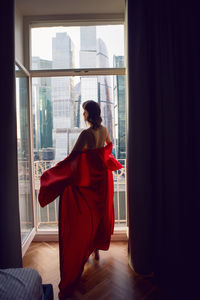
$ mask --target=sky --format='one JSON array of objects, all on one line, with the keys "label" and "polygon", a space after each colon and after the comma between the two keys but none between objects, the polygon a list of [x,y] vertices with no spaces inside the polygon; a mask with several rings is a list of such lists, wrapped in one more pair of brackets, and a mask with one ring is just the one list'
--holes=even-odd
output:
[{"label": "sky", "polygon": [[[32,28],[31,32],[32,36],[32,56],[38,56],[43,59],[52,60],[52,37],[56,37],[56,32],[66,32],[71,38],[75,46],[75,67],[79,69],[79,61],[80,39],[80,27],[76,26],[72,27],[58,27],[54,27]],[[107,46],[109,57],[109,61],[111,65],[113,59],[113,55],[124,55],[124,25],[102,25],[100,26],[96,26],[97,30],[97,38],[101,37]]]}]

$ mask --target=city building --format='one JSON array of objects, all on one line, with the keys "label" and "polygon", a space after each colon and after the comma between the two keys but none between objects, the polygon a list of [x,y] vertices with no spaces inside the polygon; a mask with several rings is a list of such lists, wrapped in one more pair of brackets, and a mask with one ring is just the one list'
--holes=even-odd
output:
[{"label": "city building", "polygon": [[[79,53],[80,68],[96,68],[97,47],[96,44],[96,26],[82,26],[80,29],[80,55]],[[86,125],[82,117],[82,105],[84,101],[91,100],[98,102],[97,76],[93,76],[87,77],[88,76],[84,76],[80,78],[80,100],[81,98],[80,105],[80,127],[85,129]]]},{"label": "city building", "polygon": [[[113,142],[113,118],[114,106],[112,100],[112,89],[110,79],[108,76],[92,76],[88,77],[84,76],[85,77],[81,77],[80,93],[81,97],[80,105],[85,101],[89,100],[93,100],[99,103],[101,110],[102,117],[103,123],[108,129],[108,131]],[[108,53],[106,45],[102,39],[97,37],[96,26],[83,26],[80,30],[80,68],[109,68],[109,60]],[[84,122],[81,117],[80,124],[84,129],[85,125]]]},{"label": "city building", "polygon": [[[75,121],[74,108],[74,99],[73,101],[74,87],[73,80],[69,77],[54,77],[51,82],[52,90],[53,116],[53,146],[55,150],[55,160],[58,161],[64,159],[69,152],[69,143],[68,139],[69,135],[68,133],[74,126]],[[73,68],[74,64],[74,46],[70,37],[65,31],[60,33],[56,33],[56,36],[52,40],[52,65],[53,69],[68,69]]]},{"label": "city building", "polygon": [[80,85],[80,80],[76,85],[75,83],[74,90],[74,98],[75,114],[75,123],[74,121],[75,127],[79,128],[80,126],[80,116],[81,118],[80,113],[81,102]]},{"label": "city building", "polygon": [[[126,109],[124,101],[125,97],[125,76],[121,75],[115,75],[117,76],[113,76],[113,86],[114,106],[115,124],[114,128],[115,132],[115,141],[116,157],[120,159],[125,159],[126,157]],[[124,56],[114,56],[113,59],[113,66],[117,68],[123,67],[124,65]]]},{"label": "city building", "polygon": [[[45,148],[52,147],[52,140],[53,118],[52,106],[51,89],[51,78],[42,77],[40,78],[33,78],[32,92],[33,98],[32,104],[33,120],[33,137],[35,155],[40,150]],[[52,61],[48,60],[41,59],[40,57],[32,57],[32,69],[52,69]]]}]

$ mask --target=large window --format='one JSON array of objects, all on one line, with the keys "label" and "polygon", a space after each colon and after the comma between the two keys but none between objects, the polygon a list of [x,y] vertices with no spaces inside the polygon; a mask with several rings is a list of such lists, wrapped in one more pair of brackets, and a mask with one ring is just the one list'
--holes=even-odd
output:
[{"label": "large window", "polygon": [[[31,51],[32,99],[33,129],[34,162],[35,170],[35,192],[37,207],[37,220],[39,229],[57,230],[58,210],[58,199],[44,208],[40,207],[37,200],[41,175],[45,170],[64,158],[70,153],[79,134],[86,126],[82,116],[82,103],[87,100],[94,100],[100,104],[102,114],[103,124],[107,127],[113,143],[113,154],[123,164],[124,168],[114,173],[114,180],[115,190],[114,197],[116,226],[126,226],[126,217],[125,176],[126,162],[125,129],[125,86],[124,63],[124,38],[123,25],[108,25],[104,26],[44,27],[31,29]],[[77,69],[82,69],[81,74],[77,73]]]}]

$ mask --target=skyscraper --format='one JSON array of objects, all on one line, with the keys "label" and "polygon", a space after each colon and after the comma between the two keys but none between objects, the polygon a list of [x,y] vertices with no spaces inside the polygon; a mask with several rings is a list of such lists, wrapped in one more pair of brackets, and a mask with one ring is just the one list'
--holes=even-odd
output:
[{"label": "skyscraper", "polygon": [[80,81],[75,85],[74,90],[74,97],[75,113],[75,127],[79,128],[80,126],[80,109],[81,103],[80,86]]},{"label": "skyscraper", "polygon": [[[100,104],[102,117],[104,124],[107,128],[112,141],[114,141],[113,138],[113,118],[114,106],[112,100],[112,96],[111,81],[109,76],[98,76],[98,100],[99,104]],[[109,60],[108,53],[106,45],[102,39],[98,38],[97,41],[97,67],[102,68],[108,68],[109,66]]]},{"label": "skyscraper", "polygon": [[[52,90],[53,112],[53,140],[55,151],[55,160],[59,161],[63,159],[67,155],[69,151],[68,147],[69,143],[69,130],[74,127],[74,111],[73,90],[74,88],[72,79],[69,77],[57,77],[52,79]],[[74,60],[74,47],[70,37],[69,37],[65,31],[61,33],[56,33],[56,37],[52,38],[52,63],[54,69],[68,69],[73,68]]]},{"label": "skyscraper", "polygon": [[[33,97],[34,100],[32,104],[33,118],[33,130],[34,150],[38,150],[44,148],[52,147],[52,135],[53,121],[52,110],[51,87],[51,78],[41,77],[43,78],[34,78],[32,87]],[[52,69],[52,61],[48,60],[41,59],[40,57],[32,57],[32,69]]]},{"label": "skyscraper", "polygon": [[80,29],[80,68],[95,68],[96,66],[97,44],[96,46],[96,26],[81,26]]},{"label": "skyscraper", "polygon": [[[113,86],[114,94],[114,98],[115,120],[115,135],[116,151],[116,155],[118,159],[125,159],[126,157],[126,126],[125,119],[126,115],[125,108],[125,76],[120,75],[116,75],[115,77],[114,75],[114,88]],[[123,67],[124,65],[124,56],[114,56],[113,59],[113,66],[117,68]]]},{"label": "skyscraper", "polygon": [[[99,103],[102,113],[103,124],[107,127],[112,140],[113,140],[113,106],[112,99],[111,86],[109,78],[105,76],[92,76],[88,77],[84,76],[85,77],[81,77],[81,85],[80,90],[81,100],[81,104],[87,100],[93,100]],[[107,47],[102,39],[97,39],[96,26],[87,26],[81,27],[80,36],[80,68],[105,68],[109,67],[109,61]],[[85,127],[83,120],[80,120],[81,127]]]},{"label": "skyscraper", "polygon": [[[97,53],[96,40],[96,27],[94,26],[81,26],[80,29],[80,68],[95,68],[96,66],[96,57]],[[95,76],[83,76],[82,78],[81,76],[80,91],[81,98],[80,105],[80,112],[82,112],[82,103],[88,100],[93,100],[97,102],[98,100],[97,81],[97,77]],[[81,128],[85,128],[85,124],[81,113],[80,114],[80,126]]]}]

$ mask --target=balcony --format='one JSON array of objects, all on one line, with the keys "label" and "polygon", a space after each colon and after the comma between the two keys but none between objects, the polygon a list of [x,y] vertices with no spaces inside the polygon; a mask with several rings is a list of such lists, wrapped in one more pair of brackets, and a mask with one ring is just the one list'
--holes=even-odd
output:
[{"label": "balcony", "polygon": [[[58,229],[58,198],[47,206],[43,208],[40,205],[38,201],[38,196],[40,185],[40,178],[43,172],[48,169],[54,166],[57,163],[53,160],[49,161],[44,160],[34,161],[35,179],[35,192],[37,212],[36,214],[37,218],[37,224],[39,230],[45,230],[50,231]],[[127,221],[127,215],[126,190],[126,159],[119,159],[119,161],[123,166],[123,168],[119,170],[113,172],[114,186],[114,199],[115,221],[115,229],[120,228],[126,227]]]}]

